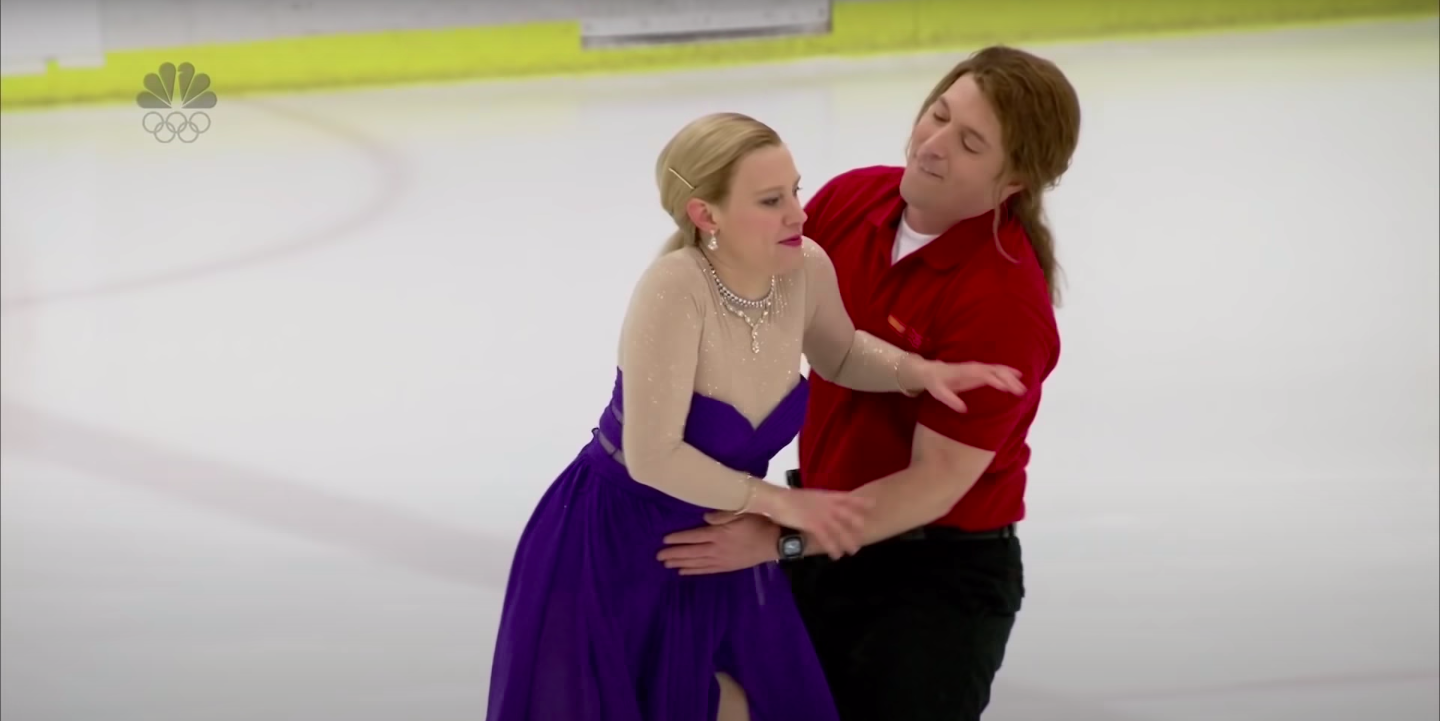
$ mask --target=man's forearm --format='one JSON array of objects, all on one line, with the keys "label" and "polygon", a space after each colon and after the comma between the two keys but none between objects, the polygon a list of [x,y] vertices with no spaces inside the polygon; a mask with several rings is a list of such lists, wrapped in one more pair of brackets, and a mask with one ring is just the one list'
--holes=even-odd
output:
[{"label": "man's forearm", "polygon": [[[913,465],[906,469],[871,482],[857,489],[853,493],[873,500],[876,505],[867,513],[862,535],[862,545],[869,545],[901,534],[932,522],[948,513],[970,489],[978,478],[965,481],[954,477],[953,472],[921,465]],[[806,555],[814,555],[824,553],[817,544],[806,543]]]}]

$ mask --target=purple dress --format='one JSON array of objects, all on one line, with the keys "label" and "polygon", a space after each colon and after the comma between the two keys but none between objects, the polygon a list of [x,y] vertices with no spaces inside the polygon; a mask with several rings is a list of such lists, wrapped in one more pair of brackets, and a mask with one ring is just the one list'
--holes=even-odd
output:
[{"label": "purple dress", "polygon": [[[488,721],[712,721],[716,716],[720,691],[714,674],[725,671],[744,688],[754,721],[837,721],[838,717],[824,676],[783,574],[771,563],[743,571],[705,576],[682,576],[655,559],[667,534],[703,525],[707,510],[635,481],[613,454],[622,436],[622,378],[618,373],[611,404],[602,414],[594,436],[542,497],[520,540],[509,579],[498,636],[489,695]],[[770,460],[799,433],[809,386],[803,379],[756,428],[732,405],[695,393],[685,425],[684,441],[728,467],[764,478]]]}]

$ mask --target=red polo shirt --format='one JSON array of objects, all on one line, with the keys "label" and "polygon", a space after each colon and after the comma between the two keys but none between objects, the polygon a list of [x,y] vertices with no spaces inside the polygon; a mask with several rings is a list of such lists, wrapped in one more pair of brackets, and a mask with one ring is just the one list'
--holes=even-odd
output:
[{"label": "red polo shirt", "polygon": [[843,301],[856,327],[930,359],[954,362],[974,361],[1003,364],[1021,370],[1028,393],[1018,396],[986,388],[961,394],[969,412],[958,413],[926,393],[912,399],[900,393],[857,392],[831,384],[812,372],[807,419],[798,439],[801,474],[804,487],[850,490],[908,467],[916,423],[964,444],[998,453],[993,463],[957,505],[936,523],[977,531],[1000,527],[1023,519],[1026,466],[1031,453],[1025,439],[1041,398],[1041,384],[1058,362],[1059,338],[1047,285],[1022,226],[1016,219],[1002,219],[997,236],[1009,259],[997,247],[991,214],[964,221],[892,265],[892,249],[904,204],[898,189],[903,168],[871,167],[846,172],[826,184],[808,204],[805,233],[827,251],[835,266]]}]

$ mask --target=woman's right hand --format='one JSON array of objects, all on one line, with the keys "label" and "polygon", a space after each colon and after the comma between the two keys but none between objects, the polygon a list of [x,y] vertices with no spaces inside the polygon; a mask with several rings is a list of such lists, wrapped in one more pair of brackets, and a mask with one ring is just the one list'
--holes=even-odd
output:
[{"label": "woman's right hand", "polygon": [[766,487],[757,497],[753,511],[769,518],[777,524],[805,532],[811,540],[833,559],[839,559],[845,555],[858,553],[861,547],[865,515],[874,505],[872,500],[849,493],[814,489],[789,489],[765,483]]}]

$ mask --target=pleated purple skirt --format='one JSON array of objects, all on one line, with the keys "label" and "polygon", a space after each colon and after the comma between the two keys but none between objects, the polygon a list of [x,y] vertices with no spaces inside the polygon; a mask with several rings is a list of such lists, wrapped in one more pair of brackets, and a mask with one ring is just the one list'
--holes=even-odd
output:
[{"label": "pleated purple skirt", "polygon": [[[772,563],[735,573],[684,577],[655,559],[667,534],[703,525],[706,511],[634,481],[613,453],[621,436],[621,383],[618,377],[613,398],[594,437],[545,492],[522,535],[509,577],[494,658],[487,718],[493,721],[713,721],[718,705],[717,671],[730,674],[744,688],[754,721],[839,721],[828,687],[783,573]],[[687,426],[686,440],[727,465],[764,476],[766,463],[796,434],[804,411],[806,385],[802,382],[757,429],[729,405],[696,394]]]}]

